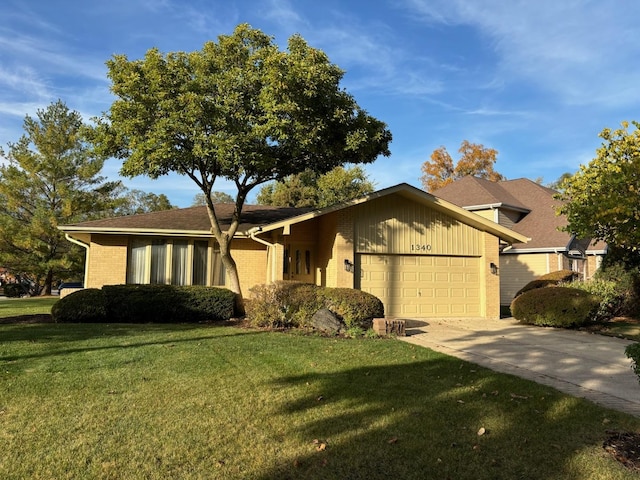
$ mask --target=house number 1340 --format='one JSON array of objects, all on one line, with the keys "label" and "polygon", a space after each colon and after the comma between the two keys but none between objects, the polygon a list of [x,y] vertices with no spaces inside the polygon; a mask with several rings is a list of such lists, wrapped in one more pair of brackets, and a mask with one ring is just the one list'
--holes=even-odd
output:
[{"label": "house number 1340", "polygon": [[411,244],[411,251],[414,252],[422,252],[431,251],[431,245],[429,244]]}]

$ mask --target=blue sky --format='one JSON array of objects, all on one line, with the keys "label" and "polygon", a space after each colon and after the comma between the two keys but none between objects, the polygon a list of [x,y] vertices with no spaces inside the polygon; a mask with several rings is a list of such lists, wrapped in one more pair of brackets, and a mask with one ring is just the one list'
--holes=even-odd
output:
[{"label": "blue sky", "polygon": [[[300,33],[309,44],[326,52],[331,60],[346,71],[342,84],[370,114],[387,123],[393,134],[392,157],[380,159],[365,169],[379,189],[404,182],[420,187],[420,165],[442,144],[457,160],[457,150],[464,139],[499,151],[496,169],[508,178],[542,178],[546,184],[592,160],[601,141],[597,134],[605,127],[617,128],[622,120],[640,120],[638,109],[640,102],[640,2],[617,0],[397,0],[393,1],[335,0],[111,0],[107,2],[87,2],[83,0],[3,0],[0,9],[0,143],[3,147],[21,137],[23,119],[60,98],[87,121],[109,108],[112,101],[104,62],[114,54],[126,54],[131,60],[141,58],[149,48],[156,47],[164,52],[200,50],[205,42],[230,33],[238,23],[248,23],[270,35],[284,48],[290,35]],[[174,205],[189,206],[198,189],[188,179],[172,175],[153,181],[143,177],[123,180],[128,187],[167,195]],[[120,162],[109,159],[102,173],[117,179]],[[216,189],[233,193],[230,184],[220,182]]]}]

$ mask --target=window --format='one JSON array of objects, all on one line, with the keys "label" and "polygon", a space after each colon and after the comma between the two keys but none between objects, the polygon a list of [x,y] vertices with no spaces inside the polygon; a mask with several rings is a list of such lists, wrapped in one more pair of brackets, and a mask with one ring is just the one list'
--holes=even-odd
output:
[{"label": "window", "polygon": [[127,273],[127,283],[134,284],[208,285],[224,285],[225,281],[224,268],[220,260],[219,252],[214,251],[210,262],[209,241],[205,240],[133,238],[130,242]]},{"label": "window", "polygon": [[193,252],[192,282],[192,285],[207,285],[208,283],[207,279],[208,249],[208,241],[194,241]]},{"label": "window", "polygon": [[150,284],[162,284],[167,283],[167,274],[166,270],[167,258],[167,241],[163,239],[153,239],[151,246],[151,273]]},{"label": "window", "polygon": [[172,247],[171,283],[173,285],[187,285],[188,250],[188,240],[174,240]]}]

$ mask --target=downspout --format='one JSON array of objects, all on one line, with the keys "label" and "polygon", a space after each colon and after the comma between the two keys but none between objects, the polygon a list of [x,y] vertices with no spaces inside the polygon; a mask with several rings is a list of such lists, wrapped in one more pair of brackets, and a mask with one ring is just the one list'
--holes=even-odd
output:
[{"label": "downspout", "polygon": [[83,283],[84,288],[87,288],[87,284],[89,267],[89,257],[90,249],[89,245],[85,243],[73,238],[67,233],[65,233],[65,239],[69,241],[86,249],[85,260],[85,269]]},{"label": "downspout", "polygon": [[262,227],[254,227],[247,231],[250,238],[260,244],[267,246],[271,254],[271,272],[270,283],[273,283],[275,281],[276,273],[276,245],[256,236],[256,234],[262,231]]}]

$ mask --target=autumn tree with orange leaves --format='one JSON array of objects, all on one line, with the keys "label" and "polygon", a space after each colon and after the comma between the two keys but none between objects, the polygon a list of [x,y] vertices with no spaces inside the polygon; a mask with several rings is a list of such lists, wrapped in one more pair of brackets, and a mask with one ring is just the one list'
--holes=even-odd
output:
[{"label": "autumn tree with orange leaves", "polygon": [[452,157],[443,145],[431,153],[430,160],[424,162],[421,168],[423,174],[421,180],[424,189],[430,192],[438,189],[462,177],[470,175],[498,182],[507,179],[502,175],[493,169],[494,165],[497,159],[497,150],[485,147],[480,144],[474,144],[464,139],[459,150],[460,158],[455,166]]}]

